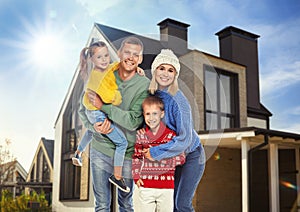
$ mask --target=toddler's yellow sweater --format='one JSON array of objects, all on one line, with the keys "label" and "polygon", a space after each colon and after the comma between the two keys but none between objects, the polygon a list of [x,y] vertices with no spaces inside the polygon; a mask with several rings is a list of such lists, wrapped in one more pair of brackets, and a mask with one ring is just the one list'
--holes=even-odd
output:
[{"label": "toddler's yellow sweater", "polygon": [[113,62],[113,63],[109,65],[105,71],[101,72],[102,71],[97,71],[93,69],[90,74],[87,84],[86,83],[85,93],[83,97],[83,105],[84,105],[86,109],[91,110],[99,110],[91,104],[88,97],[87,92],[88,89],[92,90],[98,94],[101,98],[103,102],[108,104],[119,105],[122,101],[122,97],[118,89],[115,78],[114,71],[118,69],[119,65],[119,62]]}]

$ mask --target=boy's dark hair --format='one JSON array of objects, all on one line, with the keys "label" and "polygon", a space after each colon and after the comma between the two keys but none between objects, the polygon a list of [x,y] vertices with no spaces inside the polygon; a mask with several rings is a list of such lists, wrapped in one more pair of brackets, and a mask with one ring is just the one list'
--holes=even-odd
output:
[{"label": "boy's dark hair", "polygon": [[157,96],[153,95],[149,95],[151,96],[146,97],[143,102],[142,104],[142,108],[144,108],[145,105],[156,105],[162,110],[160,111],[164,111],[164,104],[161,98]]}]

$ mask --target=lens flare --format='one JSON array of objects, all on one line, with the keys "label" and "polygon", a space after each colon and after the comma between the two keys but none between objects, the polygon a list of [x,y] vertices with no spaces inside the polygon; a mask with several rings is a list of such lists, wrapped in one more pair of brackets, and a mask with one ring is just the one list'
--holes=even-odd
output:
[{"label": "lens flare", "polygon": [[215,153],[214,156],[214,160],[220,160],[220,154],[219,153]]},{"label": "lens flare", "polygon": [[288,188],[290,188],[296,190],[297,190],[297,186],[296,186],[289,182],[281,180],[280,183],[282,185]]}]

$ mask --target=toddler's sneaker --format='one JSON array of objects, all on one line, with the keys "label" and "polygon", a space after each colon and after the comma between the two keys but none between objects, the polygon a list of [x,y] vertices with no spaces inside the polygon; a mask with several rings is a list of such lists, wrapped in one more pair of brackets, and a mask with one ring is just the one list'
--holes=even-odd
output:
[{"label": "toddler's sneaker", "polygon": [[116,179],[114,175],[111,175],[109,179],[110,182],[116,186],[117,186],[117,188],[127,193],[130,192],[130,188],[126,186],[124,179],[122,178],[119,180]]},{"label": "toddler's sneaker", "polygon": [[78,166],[82,166],[82,162],[81,153],[79,156],[79,153],[78,155],[76,151],[73,158],[72,156],[72,161],[73,165]]}]

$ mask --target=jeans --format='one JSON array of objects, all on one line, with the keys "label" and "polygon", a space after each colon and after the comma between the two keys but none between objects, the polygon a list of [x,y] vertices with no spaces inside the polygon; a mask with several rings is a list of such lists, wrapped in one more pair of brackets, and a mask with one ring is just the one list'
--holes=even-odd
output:
[{"label": "jeans", "polygon": [[204,172],[206,159],[204,149],[201,144],[196,150],[192,152],[187,154],[186,159],[186,163],[181,166],[177,166],[175,172],[175,178],[174,199],[174,212],[193,212],[194,210],[192,203],[193,198],[198,185],[202,177]]},{"label": "jeans", "polygon": [[[111,193],[111,188],[112,184],[108,180],[113,172],[113,158],[110,157],[92,148],[90,150],[90,164],[92,175],[92,179],[93,189],[95,201],[95,211],[110,212],[111,198],[112,198]],[[123,168],[123,174],[126,185],[130,188],[130,192],[128,193],[118,190],[118,196],[119,212],[134,212],[133,205],[133,201],[132,197],[133,193],[134,185],[132,178],[132,161],[124,159]]]},{"label": "jeans", "polygon": [[[110,133],[105,135],[115,144],[116,148],[114,158],[114,166],[123,166],[124,158],[125,153],[128,145],[128,143],[125,136],[123,132],[113,124],[111,124],[111,128],[114,130]],[[89,121],[93,124],[97,122],[102,122],[107,118],[105,114],[102,111],[98,110],[86,110],[86,114]],[[82,152],[91,141],[93,132],[89,131],[86,131],[81,140],[78,147],[78,150]]]}]

